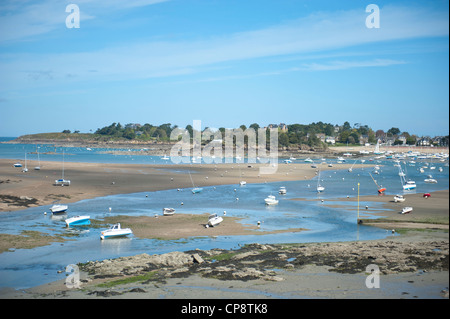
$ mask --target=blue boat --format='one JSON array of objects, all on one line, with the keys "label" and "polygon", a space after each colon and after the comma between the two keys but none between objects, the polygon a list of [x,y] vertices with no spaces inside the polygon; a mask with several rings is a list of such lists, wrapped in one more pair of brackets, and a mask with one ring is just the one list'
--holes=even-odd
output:
[{"label": "blue boat", "polygon": [[202,188],[193,188],[192,191],[193,194],[199,193],[204,189]]},{"label": "blue boat", "polygon": [[76,216],[66,219],[65,221],[68,227],[69,226],[79,226],[90,225],[90,216]]}]

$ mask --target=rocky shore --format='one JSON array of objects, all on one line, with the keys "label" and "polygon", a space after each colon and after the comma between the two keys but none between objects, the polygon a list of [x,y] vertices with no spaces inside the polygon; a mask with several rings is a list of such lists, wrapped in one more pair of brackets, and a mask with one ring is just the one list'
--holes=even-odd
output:
[{"label": "rocky shore", "polygon": [[[0,298],[74,298],[78,299],[99,298],[143,298],[147,299],[164,298],[190,299],[205,298],[209,299],[242,298],[448,298],[449,267],[449,250],[448,233],[443,231],[425,232],[416,231],[404,236],[392,236],[383,240],[327,243],[281,244],[253,244],[244,246],[236,250],[213,249],[209,250],[176,251],[158,255],[143,254],[78,264],[80,271],[80,289],[70,289],[63,280],[21,291],[0,291]],[[367,289],[365,281],[369,274],[367,269],[368,265],[376,265],[379,269],[383,289]]]},{"label": "rocky shore", "polygon": [[90,262],[80,265],[81,270],[86,271],[91,279],[106,278],[113,278],[138,275],[155,270],[154,280],[160,280],[171,277],[189,276],[193,274],[199,274],[204,277],[226,280],[249,280],[260,279],[276,281],[283,281],[282,277],[278,276],[272,269],[294,269],[303,267],[307,265],[328,266],[330,271],[334,272],[352,274],[364,272],[369,264],[379,264],[381,274],[392,274],[404,272],[427,271],[433,270],[448,271],[449,257],[448,253],[449,247],[448,241],[437,241],[410,243],[388,241],[368,242],[325,243],[281,245],[270,245],[252,244],[237,250],[225,250],[219,249],[182,252],[172,252],[160,255],[151,255],[145,254],[108,260]]}]

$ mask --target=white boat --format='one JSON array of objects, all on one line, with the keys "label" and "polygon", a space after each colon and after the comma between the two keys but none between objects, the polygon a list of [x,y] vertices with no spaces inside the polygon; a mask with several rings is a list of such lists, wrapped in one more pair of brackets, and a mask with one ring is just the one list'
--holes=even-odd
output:
[{"label": "white boat", "polygon": [[163,215],[166,216],[170,216],[174,215],[175,209],[173,208],[163,208]]},{"label": "white boat", "polygon": [[53,185],[58,186],[70,186],[70,182],[71,184],[70,180],[62,179],[57,179],[59,180],[55,180],[55,184]]},{"label": "white boat", "polygon": [[405,197],[402,195],[396,195],[394,198],[394,202],[403,202],[405,201]]},{"label": "white boat", "polygon": [[380,151],[380,139],[378,139],[373,153],[376,155],[379,155],[383,153],[383,152]]},{"label": "white boat", "polygon": [[38,162],[38,166],[36,166],[35,165],[34,170],[39,170],[41,169],[40,164],[39,148],[40,147],[37,147],[36,152],[37,152]]},{"label": "white boat", "polygon": [[67,226],[77,226],[90,225],[90,216],[74,216],[76,217],[72,217],[65,220]]},{"label": "white boat", "polygon": [[352,154],[348,152],[347,152],[342,155],[344,156],[348,156],[346,157],[352,156]]},{"label": "white boat", "polygon": [[68,180],[64,179],[64,151],[63,149],[63,153],[62,170],[62,177],[61,179],[55,180],[55,186],[70,186],[70,180]]},{"label": "white boat", "polygon": [[19,162],[16,163],[12,166],[17,167],[22,167],[22,164]]},{"label": "white boat", "polygon": [[279,201],[274,197],[276,196],[270,195],[265,199],[265,204],[268,205],[274,205],[278,204]]},{"label": "white boat", "polygon": [[426,183],[437,183],[437,180],[433,178],[428,178],[423,181]]},{"label": "white boat", "polygon": [[130,228],[126,228],[122,229],[120,223],[116,223],[118,224],[113,225],[110,229],[102,231],[100,237],[102,240],[107,238],[124,237],[129,235],[132,234],[132,230]]},{"label": "white boat", "polygon": [[280,186],[279,193],[281,195],[285,195],[287,192],[286,188],[283,186],[281,188]]},{"label": "white boat", "polygon": [[289,163],[292,163],[292,160],[288,159],[283,160],[283,162],[287,164]]},{"label": "white boat", "polygon": [[320,184],[320,169],[318,175],[318,180],[317,187],[316,189],[318,193],[323,192],[325,189],[325,187],[321,185]]},{"label": "white boat", "polygon": [[207,226],[209,227],[213,227],[219,225],[223,220],[223,218],[222,217],[217,215],[218,214],[213,214],[208,217],[208,222]]},{"label": "white boat", "polygon": [[402,185],[404,190],[412,190],[416,188],[416,184],[415,181],[408,180],[410,181],[407,181]]},{"label": "white boat", "polygon": [[399,174],[403,189],[403,190],[407,191],[412,190],[416,188],[416,184],[415,181],[409,180],[407,182],[406,177],[406,173],[404,173],[400,165],[399,170]]},{"label": "white boat", "polygon": [[306,162],[312,163],[313,161],[309,158],[308,158],[303,161]]},{"label": "white boat", "polygon": [[165,156],[160,159],[164,160],[168,160],[171,158],[166,155],[163,155]]},{"label": "white boat", "polygon": [[246,181],[240,181],[239,185],[240,183],[240,186],[242,186],[246,185]]},{"label": "white boat", "polygon": [[27,157],[25,152],[25,166],[22,170],[22,172],[28,172],[27,163]]},{"label": "white boat", "polygon": [[62,214],[66,212],[68,208],[68,205],[59,204],[55,204],[51,207],[50,208],[50,212],[51,210],[52,214]]},{"label": "white boat", "polygon": [[412,212],[413,210],[413,208],[411,207],[405,207],[403,208],[401,213],[403,214],[407,214]]}]

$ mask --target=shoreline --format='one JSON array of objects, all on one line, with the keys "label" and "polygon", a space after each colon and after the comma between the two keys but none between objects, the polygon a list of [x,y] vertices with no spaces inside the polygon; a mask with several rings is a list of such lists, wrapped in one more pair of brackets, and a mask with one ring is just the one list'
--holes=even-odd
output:
[{"label": "shoreline", "polygon": [[[437,283],[442,287],[432,293],[432,298],[448,298],[448,190],[433,192],[431,198],[423,199],[421,194],[408,194],[405,204],[415,206],[414,213],[406,215],[398,215],[398,205],[390,202],[394,196],[362,196],[359,201],[383,203],[383,211],[372,212],[368,209],[371,214],[385,216],[381,222],[363,220],[364,224],[390,229],[402,226],[401,222],[405,222],[406,234],[379,240],[336,243],[326,243],[266,245],[253,244],[249,250],[227,251],[213,249],[206,252],[197,252],[205,262],[182,264],[174,270],[166,265],[161,266],[164,271],[155,273],[145,268],[143,273],[116,273],[106,277],[93,279],[88,276],[83,278],[83,289],[66,289],[64,280],[22,291],[0,288],[0,298],[158,298],[162,296],[166,298],[236,298],[296,298],[427,298],[423,287],[411,293],[403,287],[420,275],[422,285],[435,288]],[[39,207],[58,197],[69,203],[88,198],[118,194],[156,191],[166,189],[193,188],[187,170],[191,170],[196,187],[238,183],[242,178],[249,183],[260,183],[314,178],[316,171],[307,164],[279,164],[277,174],[258,176],[260,164],[244,165],[233,164],[203,165],[159,165],[66,163],[66,178],[72,179],[72,185],[68,187],[51,186],[52,181],[60,177],[61,163],[43,162],[41,171],[22,172],[12,166],[12,160],[0,158],[0,190],[0,194],[13,196],[13,194],[36,199]],[[329,269],[344,266],[342,256],[357,253],[364,262],[383,261],[383,256],[373,258],[370,253],[381,247],[386,251],[401,249],[405,253],[393,267],[403,267],[408,259],[419,260],[431,251],[444,252],[437,254],[447,260],[447,270],[434,269],[431,261],[423,270],[419,264],[412,267],[413,271],[396,271],[383,274],[382,281],[399,287],[401,291],[387,296],[385,291],[371,289],[361,290],[366,275],[360,271],[352,274],[334,272]],[[291,259],[303,247],[315,247],[310,252],[312,261],[295,264]],[[208,258],[208,254],[226,254],[232,262],[221,265]],[[268,265],[256,257],[267,250],[271,252]],[[147,218],[146,222],[171,222],[170,217]],[[134,222],[136,226],[144,221],[138,217],[135,221],[128,217],[121,223]],[[340,164],[327,170],[347,169],[352,164]],[[190,295],[183,287],[201,287]],[[444,229],[439,229],[429,220],[446,224]],[[338,254],[332,259],[325,257],[341,249],[342,257]],[[124,278],[133,278],[131,283],[114,283]],[[358,200],[353,198],[326,200],[339,201],[345,202]],[[424,253],[417,253],[419,245],[426,247]],[[143,275],[146,279],[137,283],[133,281]],[[101,282],[114,285],[105,287],[98,286]],[[255,232],[255,225],[244,231]],[[120,261],[138,256],[116,258]],[[210,273],[213,277],[203,276],[205,271]],[[203,222],[196,220],[195,228]],[[418,230],[431,225],[432,229]],[[236,259],[236,254],[241,254],[242,259]],[[3,209],[12,207],[3,203]],[[336,289],[329,289],[328,285],[334,285]],[[425,218],[429,218],[428,223],[422,223]],[[302,231],[300,228],[286,231]],[[224,273],[232,277],[221,277]],[[192,256],[183,256],[191,260]],[[398,257],[391,255],[392,260]]]},{"label": "shoreline", "polygon": [[[245,246],[237,250],[210,249],[152,255],[143,254],[80,264],[80,289],[74,289],[61,280],[23,290],[16,290],[8,288],[0,289],[0,299],[12,298],[23,299],[208,299],[288,299],[317,298],[340,299],[412,299],[421,298],[448,299],[448,234],[440,232],[429,233],[413,232],[403,236],[393,236],[378,240],[328,243],[286,244],[263,245],[257,243]],[[367,268],[370,264],[380,267],[380,289],[370,289],[366,286]]]},{"label": "shoreline", "polygon": [[[303,163],[279,164],[275,174],[260,174],[260,168],[268,167],[268,164],[185,164],[169,165],[147,164],[112,164],[64,162],[64,178],[72,181],[70,186],[53,186],[55,180],[61,178],[62,164],[58,162],[41,162],[41,170],[37,171],[30,168],[27,173],[22,173],[21,168],[13,168],[14,161],[10,159],[0,159],[0,194],[2,201],[0,205],[0,211],[14,211],[32,207],[48,205],[55,201],[71,203],[86,199],[112,195],[159,191],[179,188],[181,189],[197,187],[203,187],[221,185],[238,185],[241,180],[251,183],[277,182],[312,179],[316,174],[316,168],[311,168],[310,164]],[[353,164],[339,164],[339,166],[320,168],[324,170],[348,169]],[[357,164],[353,167],[366,167],[362,164]],[[192,172],[192,183],[189,176],[188,171]]]}]

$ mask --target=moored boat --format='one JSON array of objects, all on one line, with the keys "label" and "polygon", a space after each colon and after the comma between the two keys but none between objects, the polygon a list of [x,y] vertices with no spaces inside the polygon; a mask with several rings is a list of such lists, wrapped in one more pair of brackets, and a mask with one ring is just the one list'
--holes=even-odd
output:
[{"label": "moored boat", "polygon": [[416,188],[416,183],[413,181],[410,180],[408,181],[404,184],[402,185],[404,190],[412,190]]},{"label": "moored boat", "polygon": [[213,227],[219,225],[223,220],[223,218],[222,217],[217,215],[218,214],[211,214],[208,219],[207,227]]},{"label": "moored boat", "polygon": [[281,195],[285,195],[287,192],[286,188],[283,186],[281,188],[280,186],[279,193]]},{"label": "moored boat", "polygon": [[274,197],[276,196],[270,195],[265,199],[265,204],[268,205],[274,205],[278,204],[279,201]]},{"label": "moored boat", "polygon": [[65,220],[67,226],[77,226],[90,225],[90,216],[74,216],[76,217],[72,217]]},{"label": "moored boat", "polygon": [[413,208],[411,207],[405,207],[403,208],[401,213],[403,214],[407,214],[412,212],[413,210]]},{"label": "moored boat", "polygon": [[402,195],[396,195],[394,198],[394,202],[403,202],[405,201],[405,197]]},{"label": "moored boat", "polygon": [[59,204],[55,204],[51,207],[50,208],[50,212],[51,210],[52,214],[62,214],[66,212],[68,208],[68,205]]},{"label": "moored boat", "polygon": [[163,208],[163,215],[166,216],[170,216],[174,215],[175,209],[173,208]]},{"label": "moored boat", "polygon": [[132,230],[130,228],[126,228],[122,229],[120,223],[116,223],[118,224],[113,225],[110,229],[102,231],[101,234],[100,238],[103,240],[104,239],[110,238],[125,237],[131,234],[132,234]]}]

